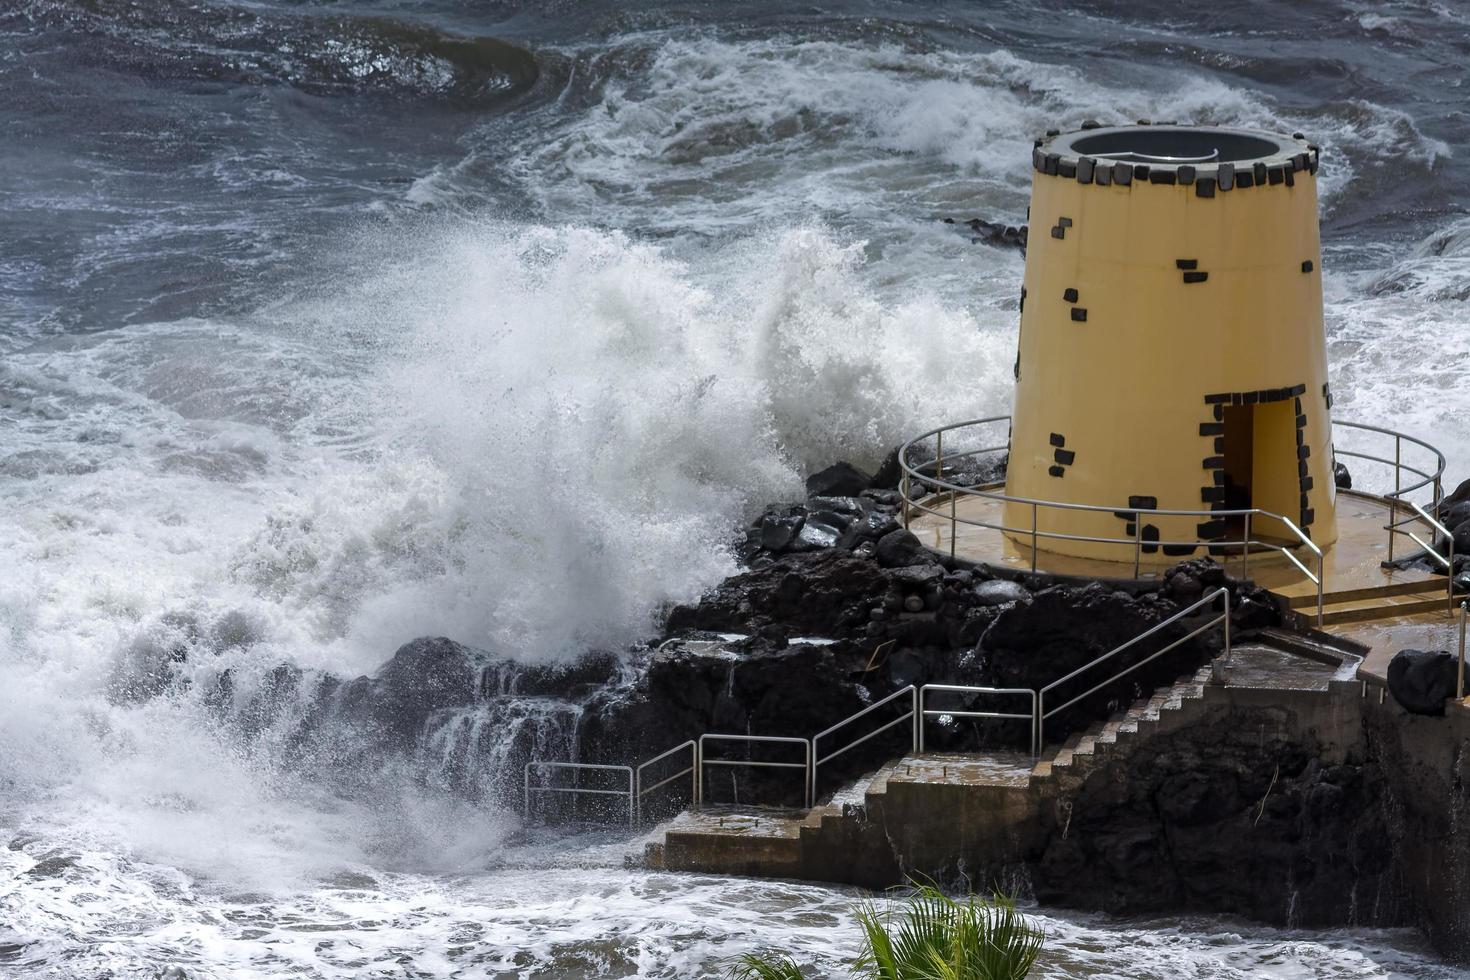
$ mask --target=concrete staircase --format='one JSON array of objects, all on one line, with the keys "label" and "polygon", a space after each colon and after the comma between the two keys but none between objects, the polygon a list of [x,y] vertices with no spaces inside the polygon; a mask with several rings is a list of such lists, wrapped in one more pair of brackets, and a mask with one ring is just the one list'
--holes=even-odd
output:
[{"label": "concrete staircase", "polygon": [[[1441,611],[1448,609],[1445,580],[1439,576],[1426,580],[1387,580],[1381,585],[1330,591],[1324,594],[1323,626],[1347,623],[1384,620],[1422,612]],[[1316,598],[1314,594],[1281,595],[1292,610],[1307,618],[1308,622],[1315,622]]]},{"label": "concrete staircase", "polygon": [[[910,753],[886,764],[807,811],[728,806],[684,812],[660,827],[645,846],[644,863],[651,868],[712,873],[865,882],[842,867],[854,836],[869,833],[874,822],[886,824],[888,836],[934,827],[934,820],[908,819],[905,814],[946,814],[944,839],[932,845],[951,851],[958,846],[983,846],[988,839],[1013,841],[1048,808],[1062,804],[1061,820],[1070,809],[1066,802],[1099,765],[1125,758],[1152,736],[1192,723],[1208,708],[1210,670],[1207,666],[1051,748],[1037,761],[1027,753],[995,752],[970,754]],[[921,854],[928,845],[916,839],[896,848],[909,855]]]}]

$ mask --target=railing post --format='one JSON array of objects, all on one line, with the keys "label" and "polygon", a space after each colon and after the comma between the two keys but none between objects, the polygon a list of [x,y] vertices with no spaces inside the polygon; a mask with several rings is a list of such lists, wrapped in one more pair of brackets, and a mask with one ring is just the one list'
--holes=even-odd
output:
[{"label": "railing post", "polygon": [[1215,681],[1222,684],[1226,682],[1228,675],[1228,668],[1231,662],[1232,656],[1230,610],[1230,599],[1228,591],[1224,591],[1222,598],[1224,607],[1223,618],[1223,662],[1217,661],[1217,668],[1213,672]]},{"label": "railing post", "polygon": [[1391,496],[1387,498],[1390,506],[1390,522],[1388,528],[1388,553],[1387,562],[1392,563],[1394,559],[1395,538],[1398,532],[1397,525],[1397,516],[1396,511],[1397,497]]},{"label": "railing post", "polygon": [[916,684],[913,688],[911,701],[912,719],[911,745],[914,752],[922,752],[922,724],[920,689]]},{"label": "railing post", "polygon": [[1327,610],[1323,610],[1323,595],[1327,588],[1327,557],[1320,551],[1317,555],[1317,629],[1322,629],[1322,619]]},{"label": "railing post", "polygon": [[902,522],[905,529],[908,529],[910,524],[909,504],[910,488],[910,482],[909,475],[905,467],[904,469],[900,487]]},{"label": "railing post", "polygon": [[1465,695],[1464,684],[1464,675],[1466,648],[1466,621],[1467,607],[1470,607],[1470,600],[1466,600],[1460,607],[1459,646],[1457,681],[1457,698],[1463,700]]},{"label": "railing post", "polygon": [[695,744],[694,755],[695,768],[694,773],[694,805],[695,809],[702,808],[703,798],[703,750],[704,738],[702,734]]},{"label": "railing post", "polygon": [[1389,497],[1390,507],[1390,520],[1388,542],[1388,562],[1394,561],[1395,538],[1398,532],[1397,511],[1398,496],[1401,490],[1401,435],[1395,431],[1394,435],[1395,445],[1394,470],[1395,480],[1395,493]]},{"label": "railing post", "polygon": [[1036,696],[1035,719],[1035,736],[1039,756],[1041,748],[1044,744],[1044,726],[1045,722],[1044,701],[1044,692],[1038,691]]},{"label": "railing post", "polygon": [[1134,568],[1133,577],[1136,581],[1140,576],[1141,562],[1141,532],[1143,524],[1141,511],[1134,513]]},{"label": "railing post", "polygon": [[921,753],[925,751],[926,740],[925,709],[925,694],[927,685],[919,689],[918,703],[919,707],[919,712],[917,716],[917,751]]},{"label": "railing post", "polygon": [[936,435],[937,444],[934,476],[938,480],[943,481],[943,432],[942,430]]},{"label": "railing post", "polygon": [[810,809],[813,805],[815,796],[814,785],[814,774],[815,768],[813,764],[814,757],[812,741],[808,740],[803,743],[806,755],[805,761],[806,765],[806,808]]},{"label": "railing post", "polygon": [[1038,504],[1034,502],[1031,505],[1032,528],[1031,535],[1031,571],[1034,575],[1037,570],[1038,519]]},{"label": "railing post", "polygon": [[1454,587],[1455,571],[1454,558],[1455,554],[1454,549],[1453,533],[1450,533],[1448,543],[1448,558],[1449,566],[1446,573],[1447,579],[1448,612],[1452,617],[1454,613]]},{"label": "railing post", "polygon": [[1247,512],[1244,517],[1244,524],[1242,554],[1242,578],[1245,579],[1249,577],[1250,541],[1251,539],[1252,521],[1253,513]]},{"label": "railing post", "polygon": [[1039,759],[1041,751],[1039,728],[1039,694],[1033,689],[1032,694],[1032,727],[1031,738],[1033,759]]},{"label": "railing post", "polygon": [[951,527],[950,556],[953,560],[956,556],[957,514],[957,493],[950,489],[951,515],[950,513]]}]

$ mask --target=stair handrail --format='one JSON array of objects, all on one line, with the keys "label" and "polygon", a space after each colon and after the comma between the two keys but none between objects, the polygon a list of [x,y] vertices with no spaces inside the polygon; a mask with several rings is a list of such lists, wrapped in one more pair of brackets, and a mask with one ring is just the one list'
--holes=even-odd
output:
[{"label": "stair handrail", "polygon": [[[700,795],[698,784],[700,775],[698,767],[698,750],[695,740],[690,739],[670,749],[639,764],[635,769],[634,782],[636,820],[640,825],[642,821],[642,802],[645,796],[687,775],[691,775],[691,802]],[[644,770],[684,750],[690,751],[689,766],[677,773],[647,787],[642,786]]]},{"label": "stair handrail", "polygon": [[[907,721],[911,721],[911,745],[914,751],[920,751],[919,692],[915,685],[910,684],[890,694],[811,737],[811,758],[809,800],[816,800],[819,767],[863,743]],[[820,755],[819,741],[872,712],[900,699],[904,694],[911,697],[910,710],[871,732],[834,750],[824,757]]]},{"label": "stair handrail", "polygon": [[[806,808],[812,805],[812,781],[811,777],[812,743],[811,739],[780,736],[766,736],[717,733],[706,733],[699,736],[697,747],[696,764],[699,774],[696,780],[696,806],[702,805],[704,784],[703,771],[705,766],[715,766],[796,769],[803,769],[803,787]],[[706,741],[730,741],[748,743],[774,743],[795,744],[803,746],[805,755],[803,763],[790,763],[743,760],[708,759],[705,755],[705,745]]]},{"label": "stair handrail", "polygon": [[1447,541],[1447,556],[1443,556],[1433,547],[1425,542],[1412,531],[1402,529],[1391,522],[1389,526],[1391,539],[1393,533],[1403,533],[1416,543],[1431,557],[1445,569],[1448,610],[1450,615],[1454,616],[1454,542],[1453,533],[1443,524],[1416,502],[1406,501],[1415,512]]},{"label": "stair handrail", "polygon": [[[532,793],[556,793],[622,797],[627,799],[629,825],[634,827],[636,810],[635,785],[635,775],[633,767],[625,765],[595,764],[534,760],[525,763],[523,774],[523,821],[530,823]],[[531,786],[531,776],[533,771],[547,770],[596,771],[616,771],[625,773],[628,780],[628,789],[603,789],[576,787]]]},{"label": "stair handrail", "polygon": [[[1228,588],[1220,587],[1164,620],[1100,656],[1050,683],[1037,692],[1036,725],[1038,744],[1044,743],[1044,727],[1047,719],[1070,707],[1108,685],[1124,677],[1213,627],[1224,624],[1224,662],[1227,669],[1231,659],[1230,612],[1230,594]],[[1186,618],[1201,608],[1223,598],[1223,612],[1202,625],[1145,658],[1116,673],[1059,706],[1048,711],[1045,707],[1045,696],[1052,690],[1118,655],[1143,640]]]},{"label": "stair handrail", "polygon": [[[1218,680],[1232,660],[1229,589],[1220,587],[1146,630],[1042,688],[1005,688],[944,684],[906,685],[807,739],[794,737],[705,733],[647,760],[636,767],[594,764],[532,761],[525,764],[524,815],[529,821],[531,793],[556,792],[627,796],[630,826],[641,820],[641,801],[645,795],[693,772],[693,806],[703,806],[705,766],[802,769],[805,806],[809,809],[815,801],[819,766],[909,720],[912,726],[911,745],[914,751],[924,751],[926,718],[938,716],[1030,720],[1032,757],[1040,757],[1046,720],[1212,628],[1222,625],[1224,648],[1213,669]],[[1044,695],[1218,600],[1223,601],[1221,613],[1147,657],[1114,674],[1058,707],[1046,711]],[[620,770],[629,774],[628,791],[530,786],[532,767],[552,769]],[[801,763],[706,758],[706,741],[802,745],[805,759]],[[929,709],[926,702],[930,692],[974,694],[984,696],[1030,696],[1032,704],[1030,713]],[[909,711],[824,756],[819,755],[820,740],[906,695],[912,699]],[[644,789],[641,782],[644,770],[681,751],[693,749],[692,766]],[[1461,606],[1461,636],[1460,657],[1463,677],[1467,602]]]},{"label": "stair handrail", "polygon": [[[928,717],[959,717],[1027,720],[1031,722],[1030,739],[1032,756],[1040,756],[1040,733],[1037,725],[1039,697],[1038,691],[1031,688],[1004,688],[977,686],[937,684],[926,684],[920,690],[920,717],[918,721],[918,751],[924,751],[926,741],[924,725]],[[936,709],[925,708],[927,696],[930,692],[957,693],[980,695],[1028,695],[1031,700],[1031,711],[1025,714],[1015,713]]]}]

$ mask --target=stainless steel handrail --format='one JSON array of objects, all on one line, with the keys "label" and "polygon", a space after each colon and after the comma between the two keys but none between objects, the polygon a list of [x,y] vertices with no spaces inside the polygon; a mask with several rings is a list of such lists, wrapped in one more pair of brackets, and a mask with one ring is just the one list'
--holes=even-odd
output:
[{"label": "stainless steel handrail", "polygon": [[[691,775],[691,802],[699,796],[698,780],[699,776],[697,764],[698,759],[696,742],[691,739],[641,763],[635,768],[634,795],[636,811],[636,823],[642,823],[642,800],[646,795],[687,775]],[[645,788],[642,784],[644,770],[684,750],[688,750],[690,754],[689,766],[679,772]]]},{"label": "stainless steel handrail", "polygon": [[1447,541],[1447,555],[1442,555],[1431,545],[1425,542],[1413,532],[1390,526],[1390,539],[1393,533],[1404,533],[1445,569],[1448,612],[1450,616],[1454,616],[1454,541],[1452,532],[1417,503],[1409,502],[1411,508]]},{"label": "stainless steel handrail", "polygon": [[[1225,650],[1214,666],[1217,679],[1231,660],[1230,605],[1229,590],[1220,587],[1156,625],[1038,690],[1029,688],[1003,688],[942,684],[906,685],[809,738],[706,733],[651,758],[636,767],[596,764],[530,761],[525,765],[523,815],[529,822],[532,793],[551,792],[625,796],[628,801],[630,827],[640,822],[642,797],[686,775],[693,775],[693,806],[704,805],[704,766],[802,769],[805,806],[810,808],[816,798],[818,767],[908,720],[911,724],[910,746],[915,753],[925,751],[925,722],[930,717],[981,718],[1030,721],[1030,744],[1032,756],[1039,757],[1044,741],[1044,721],[1217,625],[1223,625]],[[1044,695],[1220,599],[1224,609],[1222,613],[1147,657],[1097,683],[1082,694],[1051,710],[1046,710]],[[805,756],[802,763],[706,758],[705,746],[708,741],[801,745]],[[531,786],[531,772],[541,769],[615,771],[626,773],[629,781],[627,791],[573,787]],[[933,709],[927,707],[930,692],[994,696],[1028,696],[1031,709],[1027,714],[1018,712]],[[911,699],[909,709],[898,717],[822,756],[817,752],[822,739],[906,696]],[[692,750],[692,766],[647,787],[643,786],[643,771],[685,750]],[[1461,636],[1461,662],[1464,658],[1465,624],[1462,605]]]},{"label": "stainless steel handrail", "polygon": [[[1385,428],[1364,423],[1333,419],[1333,426],[1376,433],[1393,437],[1395,441],[1395,460],[1390,460],[1357,451],[1333,448],[1335,455],[1364,459],[1394,466],[1398,470],[1406,470],[1420,477],[1420,481],[1404,488],[1396,482],[1394,497],[1414,492],[1432,484],[1434,485],[1434,503],[1436,507],[1442,498],[1442,478],[1446,463],[1445,457],[1436,447],[1416,437]],[[1402,446],[1405,441],[1427,450],[1435,456],[1435,468],[1432,474],[1402,463]]]},{"label": "stainless steel handrail", "polygon": [[[920,745],[920,735],[918,722],[919,698],[915,685],[907,685],[813,736],[811,740],[812,761],[811,765],[809,801],[817,799],[817,784],[819,767],[858,746],[906,721],[911,721],[911,747],[918,752]],[[872,712],[893,702],[906,694],[911,697],[911,703],[908,711],[866,735],[848,743],[825,756],[821,756],[819,750],[820,740]]]},{"label": "stainless steel handrail", "polygon": [[[1354,422],[1338,421],[1334,425],[1348,429],[1371,432],[1392,437],[1394,441],[1393,459],[1358,450],[1334,448],[1334,455],[1369,461],[1392,467],[1395,490],[1380,495],[1354,489],[1348,492],[1378,500],[1388,505],[1390,510],[1389,521],[1385,528],[1387,532],[1387,563],[1393,563],[1397,534],[1405,534],[1418,541],[1417,537],[1401,529],[1414,521],[1412,517],[1402,523],[1398,519],[1398,510],[1402,503],[1423,515],[1423,510],[1408,499],[1408,495],[1427,487],[1432,487],[1431,509],[1437,511],[1443,499],[1442,479],[1446,464],[1445,457],[1437,448],[1421,439],[1383,427]],[[1434,458],[1433,472],[1429,472],[1404,462],[1404,442],[1428,451]],[[1435,550],[1419,541],[1421,547],[1441,564],[1445,561]],[[1420,478],[1404,487],[1404,472]],[[1453,579],[1453,561],[1446,569]],[[1453,606],[1453,583],[1448,586]]]},{"label": "stainless steel handrail", "polygon": [[[803,786],[806,806],[810,807],[812,803],[811,791],[812,741],[804,738],[706,733],[698,738],[696,766],[700,773],[696,781],[696,806],[702,806],[704,784],[703,767],[710,766],[798,769],[803,770]],[[803,745],[805,756],[803,763],[762,762],[751,760],[736,760],[706,759],[705,754],[705,744],[706,740],[719,741],[732,741],[750,743],[776,743]]]},{"label": "stainless steel handrail", "polygon": [[[531,761],[525,764],[523,776],[523,819],[529,823],[532,797],[532,793],[554,793],[592,795],[609,795],[627,798],[629,826],[634,826],[636,809],[635,790],[635,774],[632,767],[624,765],[590,764],[565,762]],[[533,770],[616,771],[626,773],[628,780],[628,790],[599,789],[576,787],[531,786],[531,774]]]},{"label": "stainless steel handrail", "polygon": [[[1142,514],[1166,517],[1244,518],[1241,546],[1243,573],[1248,573],[1251,547],[1261,551],[1275,551],[1289,558],[1317,588],[1317,623],[1322,625],[1325,602],[1325,557],[1322,549],[1289,518],[1260,508],[1225,510],[1144,508],[1052,501],[1011,495],[986,487],[964,487],[943,479],[943,434],[960,429],[1009,421],[1011,416],[998,416],[955,423],[933,429],[909,440],[899,448],[898,457],[902,474],[900,492],[904,525],[909,526],[911,508],[950,521],[950,555],[955,556],[958,523],[963,523],[1013,535],[1025,535],[1031,539],[1031,572],[1038,571],[1039,539],[1121,545],[1132,549],[1135,578],[1139,576],[1143,546],[1161,548],[1236,543],[1232,541],[1206,541],[1142,540]],[[1133,537],[1101,537],[1039,530],[1038,512],[1043,508],[1114,514],[1125,513],[1135,514]],[[1019,528],[962,517],[957,515],[956,493],[1031,507],[1031,528]],[[1279,522],[1290,530],[1299,544],[1316,558],[1317,572],[1313,572],[1284,545],[1251,537],[1252,518],[1265,518]],[[911,497],[910,489],[913,480],[949,491],[949,512],[945,514]],[[936,458],[913,466],[908,459],[910,448],[929,437],[936,438]],[[951,460],[994,450],[973,450],[950,456]],[[921,470],[934,466],[935,476],[926,475]]]},{"label": "stainless steel handrail", "polygon": [[[1036,726],[1038,743],[1044,743],[1044,728],[1046,720],[1110,684],[1120,679],[1213,627],[1224,623],[1224,660],[1227,666],[1231,660],[1230,611],[1229,590],[1220,587],[1163,621],[1090,662],[1079,667],[1037,691]],[[1046,711],[1045,700],[1047,693],[1114,657],[1143,640],[1188,617],[1197,610],[1222,598],[1224,608],[1221,614],[1147,657],[1102,681],[1058,707]]]},{"label": "stainless steel handrail", "polygon": [[1466,642],[1467,614],[1470,614],[1470,600],[1465,600],[1460,606],[1459,629],[1458,664],[1456,697],[1463,701],[1465,694],[1464,676],[1466,655]]},{"label": "stainless steel handrail", "polygon": [[[926,739],[923,721],[930,717],[956,717],[1031,720],[1031,749],[1033,755],[1040,755],[1040,734],[1037,724],[1038,691],[1028,688],[1002,688],[956,685],[928,684],[920,689],[920,717],[918,725],[918,751],[924,751]],[[1028,714],[1013,713],[935,709],[931,710],[923,707],[930,691],[948,693],[961,693],[977,695],[1028,695],[1031,700],[1031,710]]]}]

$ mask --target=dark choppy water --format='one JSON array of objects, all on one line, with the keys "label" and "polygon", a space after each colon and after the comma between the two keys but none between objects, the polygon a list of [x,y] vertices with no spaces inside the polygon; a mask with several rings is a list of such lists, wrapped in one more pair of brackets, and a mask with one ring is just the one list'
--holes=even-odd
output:
[{"label": "dark choppy water", "polygon": [[[0,822],[0,975],[155,976],[172,963],[197,976],[699,976],[760,941],[788,945],[832,973],[852,942],[840,889],[625,873],[616,843],[527,844],[504,813],[393,782],[372,806],[341,799],[280,762],[286,746],[223,734],[193,694],[226,668],[245,686],[284,660],[310,670],[369,671],[403,640],[432,631],[535,658],[640,637],[662,603],[689,596],[732,568],[720,543],[746,505],[793,491],[805,466],[866,452],[933,423],[1001,410],[1007,401],[1020,257],[971,244],[940,216],[1022,218],[1031,138],[1050,126],[1165,118],[1305,131],[1324,146],[1324,254],[1334,386],[1341,416],[1391,423],[1445,447],[1455,476],[1467,475],[1464,314],[1470,294],[1466,88],[1470,11],[1454,1],[1241,3],[1199,8],[1114,2],[956,4],[228,2],[217,0],[12,0],[0,6]],[[1210,919],[1128,923],[1054,916],[1050,976],[1447,977],[1407,934],[1283,932]],[[181,647],[188,686],[138,704],[117,697],[118,680]]]}]

